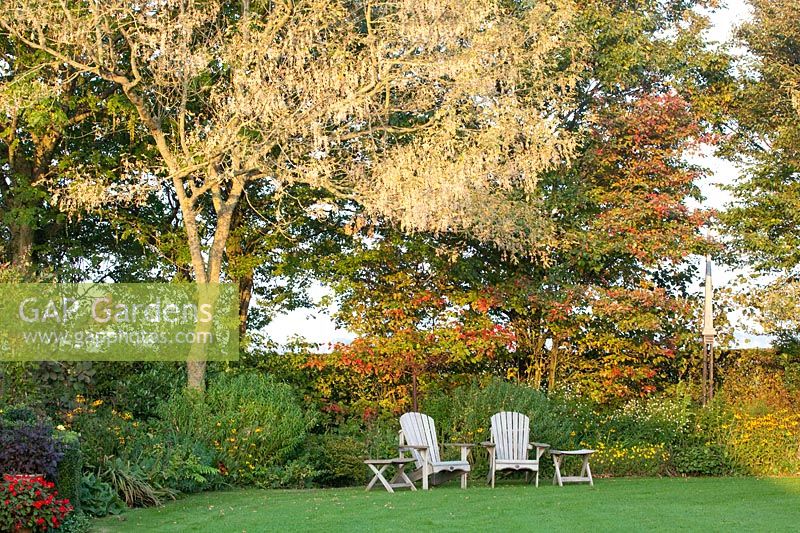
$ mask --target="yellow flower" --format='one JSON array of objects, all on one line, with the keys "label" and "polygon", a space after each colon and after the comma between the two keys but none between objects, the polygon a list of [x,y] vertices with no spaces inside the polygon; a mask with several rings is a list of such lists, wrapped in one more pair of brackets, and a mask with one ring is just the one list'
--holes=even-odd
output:
[{"label": "yellow flower", "polygon": [[57,428],[56,429],[60,431],[65,431],[66,429],[63,425],[59,425],[55,427]]},{"label": "yellow flower", "polygon": [[103,400],[101,399],[99,399],[94,401],[90,404],[94,407],[98,407],[102,405],[103,404]]}]

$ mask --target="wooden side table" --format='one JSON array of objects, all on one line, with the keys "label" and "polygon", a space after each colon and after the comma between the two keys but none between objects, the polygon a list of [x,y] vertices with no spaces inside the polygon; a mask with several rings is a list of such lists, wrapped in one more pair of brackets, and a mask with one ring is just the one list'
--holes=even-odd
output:
[{"label": "wooden side table", "polygon": [[[553,459],[555,471],[553,483],[563,487],[563,483],[573,483],[588,482],[591,487],[593,483],[589,462],[589,458],[596,450],[587,449],[571,450],[551,450],[549,452]],[[582,468],[579,476],[561,476],[561,466],[565,456],[577,456],[582,458]]]},{"label": "wooden side table", "polygon": [[[363,461],[372,471],[374,475],[365,490],[368,491],[373,488],[376,482],[380,481],[383,486],[388,492],[393,493],[395,488],[409,488],[413,491],[417,490],[413,483],[404,470],[406,465],[415,461],[413,458],[400,458],[382,459],[368,459]],[[383,474],[390,466],[396,467],[397,471],[391,483],[387,481]]]}]

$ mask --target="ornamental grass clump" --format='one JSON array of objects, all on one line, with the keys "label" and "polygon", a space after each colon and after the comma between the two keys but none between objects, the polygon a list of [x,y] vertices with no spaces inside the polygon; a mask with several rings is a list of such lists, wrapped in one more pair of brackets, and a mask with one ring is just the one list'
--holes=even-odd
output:
[{"label": "ornamental grass clump", "polygon": [[26,528],[39,531],[46,531],[50,528],[57,529],[73,509],[68,499],[58,499],[53,483],[46,481],[42,476],[13,475],[5,474],[0,489],[0,531],[14,531]]}]

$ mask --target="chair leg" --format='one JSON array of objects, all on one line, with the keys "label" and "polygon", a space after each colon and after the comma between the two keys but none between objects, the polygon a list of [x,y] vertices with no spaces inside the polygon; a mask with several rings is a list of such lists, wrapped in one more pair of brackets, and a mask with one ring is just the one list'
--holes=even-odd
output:
[{"label": "chair leg", "polygon": [[466,489],[467,487],[467,475],[468,475],[465,471],[461,476],[461,487],[462,489]]},{"label": "chair leg", "polygon": [[493,448],[489,455],[489,471],[487,475],[487,483],[491,483],[490,484],[493,489],[495,487],[496,467],[496,458],[495,453]]},{"label": "chair leg", "polygon": [[429,459],[429,453],[427,449],[422,450],[423,468],[422,476],[423,486],[422,485],[423,490],[429,490],[429,478],[428,480],[430,470]]},{"label": "chair leg", "polygon": [[539,483],[539,472],[537,469],[536,474],[535,485],[538,489]]}]

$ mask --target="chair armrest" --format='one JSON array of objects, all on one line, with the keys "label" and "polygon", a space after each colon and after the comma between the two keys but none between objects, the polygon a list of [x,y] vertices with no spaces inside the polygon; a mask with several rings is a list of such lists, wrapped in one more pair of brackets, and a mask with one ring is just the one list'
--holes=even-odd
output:
[{"label": "chair armrest", "polygon": [[412,451],[410,450],[425,451],[429,449],[429,447],[428,446],[416,445],[401,445],[403,446],[398,446],[398,450],[401,451]]},{"label": "chair armrest", "polygon": [[496,448],[496,443],[489,441],[483,441],[485,442],[481,442],[480,445],[486,448]]},{"label": "chair armrest", "polygon": [[398,447],[399,455],[402,459],[405,457],[405,452],[417,451],[420,452],[420,458],[424,465],[430,463],[430,454],[428,446],[420,445],[402,445]]},{"label": "chair armrest", "polygon": [[547,449],[551,447],[551,445],[545,443],[541,443],[533,442],[535,443],[531,443],[531,447],[533,447]]}]

